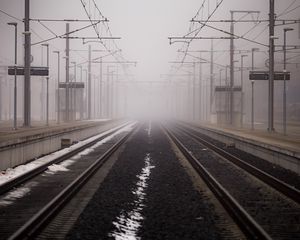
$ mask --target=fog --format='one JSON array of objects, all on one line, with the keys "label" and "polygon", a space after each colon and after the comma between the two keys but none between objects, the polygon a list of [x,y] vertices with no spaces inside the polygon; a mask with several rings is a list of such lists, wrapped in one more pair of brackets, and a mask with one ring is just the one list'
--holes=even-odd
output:
[{"label": "fog", "polygon": [[[101,22],[94,28],[90,27],[72,34],[69,37],[85,37],[84,43],[82,39],[70,39],[70,82],[84,82],[84,87],[71,91],[71,120],[110,118],[151,118],[176,119],[209,123],[228,124],[228,91],[215,91],[216,87],[228,86],[230,57],[229,53],[230,39],[213,39],[213,52],[210,38],[230,37],[230,22],[210,22],[198,32],[201,25],[190,20],[230,20],[230,11],[261,11],[253,14],[234,12],[234,19],[240,21],[234,24],[234,35],[241,37],[234,40],[234,86],[241,87],[241,54],[247,55],[243,60],[243,89],[234,92],[234,120],[232,125],[250,127],[251,115],[251,82],[249,78],[249,71],[252,66],[251,48],[260,48],[254,54],[255,71],[268,71],[268,22],[242,22],[246,20],[268,20],[269,1],[255,0],[214,0],[210,1],[182,0],[59,0],[30,0],[30,14],[32,66],[46,66],[47,52],[42,43],[49,43],[49,115],[50,121],[56,122],[58,117],[57,98],[58,94],[57,87],[58,66],[57,55],[52,51],[60,51],[60,82],[66,82],[66,61],[65,57],[66,39],[57,36],[65,37],[67,21],[42,21],[46,19],[58,20],[71,19],[89,20],[107,18],[108,22]],[[14,95],[13,90],[14,76],[7,76],[7,66],[14,66],[14,29],[7,22],[18,22],[18,66],[24,66],[24,25],[21,21],[24,17],[24,0],[0,0],[0,26],[1,36],[0,59],[0,123],[11,123],[14,115]],[[300,39],[298,23],[275,27],[275,45],[281,45],[275,49],[275,71],[283,71],[283,28],[291,27],[295,30],[287,32],[287,69],[291,74],[291,79],[287,83],[287,116],[288,122],[300,121],[300,113],[299,77],[300,71]],[[46,84],[45,77],[31,76],[31,116],[33,121],[46,121]],[[268,108],[268,81],[256,80],[254,86],[254,113],[256,127],[266,128]],[[300,14],[300,1],[288,0],[282,1],[276,0],[275,5],[276,19],[299,20]],[[276,123],[282,123],[283,105],[283,81],[275,81],[274,117]],[[24,77],[18,75],[17,114],[20,126],[23,120]],[[65,106],[65,88],[59,88],[60,122],[66,121]],[[87,85],[88,71],[88,49],[90,45],[92,50],[91,79],[90,90]],[[70,31],[83,28],[91,22],[70,22]],[[192,32],[205,39],[167,39],[171,37],[196,36],[193,34],[185,35]],[[96,39],[97,33],[102,37],[116,39]],[[89,116],[88,97],[92,101]],[[102,56],[102,68],[98,61]],[[73,65],[76,61],[76,73]],[[213,64],[209,63],[213,56]]]}]

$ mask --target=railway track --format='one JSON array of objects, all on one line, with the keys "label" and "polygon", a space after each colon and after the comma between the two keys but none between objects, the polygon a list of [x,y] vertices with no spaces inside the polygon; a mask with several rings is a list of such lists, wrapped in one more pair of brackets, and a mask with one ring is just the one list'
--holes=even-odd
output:
[{"label": "railway track", "polygon": [[127,122],[126,124],[122,124],[122,125],[105,132],[104,133],[94,137],[87,139],[84,143],[77,147],[72,149],[69,151],[59,155],[58,157],[54,157],[51,161],[49,161],[18,176],[8,181],[3,184],[0,185],[0,195],[1,195],[7,192],[38,175],[48,169],[48,167],[54,164],[57,164],[70,158],[81,152],[85,149],[92,146],[98,142],[115,133],[129,124]]},{"label": "railway track", "polygon": [[[50,163],[37,169],[27,177],[22,176],[22,181],[20,180],[17,187],[2,195],[0,201],[0,223],[1,238],[6,239],[32,239],[41,229],[45,227],[50,220],[64,205],[68,203],[77,192],[84,186],[112,155],[113,153],[117,151],[128,138],[132,132],[135,124],[125,124],[94,139],[65,155],[56,160],[55,163],[62,162],[61,167],[66,161],[68,169],[64,167],[57,172],[45,171],[49,166]],[[17,197],[10,201],[6,201],[8,196],[17,195],[22,194],[22,197]]]},{"label": "railway track", "polygon": [[[299,221],[300,211],[299,201],[297,189],[291,188],[286,184],[263,172],[258,169],[253,170],[254,168],[248,164],[240,163],[241,159],[231,155],[202,139],[189,129],[176,125],[176,128],[165,129],[170,137],[211,189],[222,204],[244,232],[251,239],[299,239],[300,235]],[[275,186],[280,183],[284,186]]]},{"label": "railway track", "polygon": [[201,135],[197,135],[196,131],[190,128],[184,128],[183,126],[179,126],[180,130],[201,144],[212,150],[218,154],[231,162],[259,179],[264,182],[291,199],[299,204],[300,204],[300,191],[294,187],[290,185],[262,170],[252,165],[247,162],[241,157],[235,156],[229,152],[211,142],[207,140],[202,138]]},{"label": "railway track", "polygon": [[[177,126],[187,130],[195,136],[197,136],[199,141],[208,146],[211,146],[217,150],[221,155],[224,151],[242,160],[247,164],[252,166],[274,177],[279,180],[274,186],[278,185],[284,190],[285,187],[281,185],[289,185],[288,188],[292,188],[296,189],[297,194],[299,197],[300,183],[300,178],[298,174],[285,168],[254,155],[249,152],[248,153],[244,151],[239,149],[233,145],[224,143],[220,140],[213,138],[206,134],[206,132],[213,135],[214,131],[213,130],[200,126],[187,124],[183,122],[179,122]],[[225,137],[226,138],[228,137],[227,134],[218,133],[221,138]],[[274,158],[278,158],[277,152],[273,152]],[[264,150],[260,153],[264,156]],[[282,159],[282,163],[286,160]],[[297,159],[292,160],[297,162]],[[278,160],[275,161],[281,161],[279,158]],[[242,145],[242,142],[238,143]],[[234,137],[232,140],[234,141]],[[248,144],[246,141],[246,145]],[[285,164],[289,164],[288,162]],[[255,172],[255,170],[252,171]]]}]

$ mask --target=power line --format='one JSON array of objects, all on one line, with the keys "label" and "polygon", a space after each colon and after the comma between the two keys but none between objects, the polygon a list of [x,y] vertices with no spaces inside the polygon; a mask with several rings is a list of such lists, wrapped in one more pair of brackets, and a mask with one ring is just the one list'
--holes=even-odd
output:
[{"label": "power line", "polygon": [[[193,34],[193,37],[197,37],[198,35],[204,27],[204,25],[197,29],[193,30],[191,30],[194,25],[194,23],[191,23],[189,29],[189,33],[183,36],[186,37],[187,37]],[[189,40],[190,41],[185,42],[181,49],[182,50],[185,52],[182,57],[181,62],[185,62],[184,61],[187,55],[187,52],[190,46],[193,39]],[[210,14],[210,11],[208,11],[208,16],[206,20],[207,21],[211,19],[211,18],[215,13],[219,7],[220,7],[224,0],[219,1],[221,2],[216,1],[216,5],[213,11]],[[200,7],[200,11],[199,9],[196,15],[195,15],[193,19],[197,17],[200,13],[201,9],[203,10],[204,9],[206,0],[205,0],[201,3],[203,4]],[[178,70],[181,66],[178,66],[177,69]],[[185,51],[184,49],[185,47]]]},{"label": "power line", "polygon": [[289,9],[289,8],[295,4],[297,0],[294,0],[293,2],[289,4],[287,8],[283,10],[279,15],[278,13],[278,17],[279,17],[285,14]]},{"label": "power line", "polygon": [[72,34],[88,28],[92,26],[99,24],[97,23],[94,23],[87,25],[83,27],[79,28],[68,33],[68,34],[66,33],[44,40],[31,44],[32,46],[40,44],[46,42],[59,38],[62,38],[69,34]]},{"label": "power line", "polygon": [[290,10],[279,16],[281,16],[286,15],[295,10],[299,8],[300,8],[300,5],[297,6]]},{"label": "power line", "polygon": [[231,33],[221,29],[211,26],[206,24],[206,26],[213,29],[221,32],[232,36],[233,37],[239,38],[253,43],[266,47],[268,47],[268,45],[262,43],[246,38],[242,36],[239,36],[235,34],[231,34]]}]

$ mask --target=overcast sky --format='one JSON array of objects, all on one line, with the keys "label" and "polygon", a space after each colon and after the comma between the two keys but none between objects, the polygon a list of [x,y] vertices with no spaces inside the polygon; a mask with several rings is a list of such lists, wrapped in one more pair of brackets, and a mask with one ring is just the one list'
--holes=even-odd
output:
[{"label": "overcast sky", "polygon": [[[230,10],[260,11],[259,14],[234,13],[234,19],[239,20],[268,19],[269,5],[269,0],[156,0],[94,0],[103,15],[109,20],[108,25],[113,37],[121,37],[120,41],[115,39],[115,47],[111,41],[105,41],[107,47],[113,50],[120,48],[125,61],[138,61],[137,67],[131,67],[129,71],[135,77],[129,77],[139,81],[156,81],[165,80],[164,75],[174,72],[169,61],[182,61],[184,56],[176,51],[180,49],[186,49],[182,42],[169,44],[168,37],[181,37],[198,28],[199,24],[190,22],[195,15],[197,20],[204,20],[213,12],[210,20],[230,20]],[[257,46],[261,51],[255,55],[255,67],[261,70],[267,70],[268,48],[268,22],[257,23],[238,23],[234,25],[236,35],[241,36],[251,41],[239,39],[235,41],[235,50],[249,50]],[[14,36],[13,28],[6,23],[11,21],[21,20],[24,16],[24,0],[0,0],[0,28],[1,36],[0,65],[12,65],[14,48],[13,42]],[[85,10],[80,0],[31,0],[31,19],[88,19]],[[45,51],[39,42],[65,33],[65,22],[37,22],[31,21],[33,66],[45,65],[46,61]],[[278,19],[300,19],[300,0],[276,0],[276,12]],[[220,51],[214,54],[215,66],[215,80],[219,75],[220,64],[224,66],[229,65],[229,40],[214,40],[214,50]],[[299,64],[288,65],[288,69],[293,74],[289,83],[288,101],[300,102],[298,91],[300,83],[297,78],[300,69]],[[60,50],[64,56],[65,44],[65,39],[55,39],[48,42],[50,46],[50,78],[56,80],[56,57],[51,51]],[[86,62],[88,45],[79,40],[71,40],[71,49],[84,50],[80,52],[71,52],[71,60],[79,63]],[[22,22],[18,21],[18,49],[19,55],[18,64],[23,65],[23,50],[22,45],[24,28]],[[189,47],[189,51],[210,50],[210,40],[194,40]],[[299,34],[299,24],[288,25],[296,30],[288,33],[288,45],[300,45]],[[199,32],[198,37],[228,37],[226,33],[206,27]],[[261,97],[260,102],[267,102],[267,81],[260,81],[256,86],[257,96]],[[135,90],[136,96],[132,101],[135,103],[143,101],[147,104],[147,86],[143,89]],[[99,14],[93,6],[93,0],[84,0],[86,7],[92,18],[99,19]],[[153,97],[157,103],[157,107],[161,107],[161,102],[165,101],[166,89],[162,88]],[[276,45],[283,45],[283,26],[278,26],[275,31]],[[71,35],[75,36],[96,37],[95,32],[92,27]],[[282,52],[277,52],[275,56],[276,60],[275,70],[282,71],[283,67],[282,62],[283,57]],[[230,23],[208,23],[221,31],[230,31]],[[292,63],[299,63],[300,58],[299,49],[289,53],[288,57]],[[202,84],[209,81],[209,64],[204,64]],[[90,23],[75,23],[70,23],[71,31],[85,26]],[[282,84],[278,80],[275,87],[275,96],[281,96]],[[100,24],[98,29],[101,36],[108,36],[105,27]],[[99,42],[91,44],[93,50],[103,50],[104,48]],[[99,65],[93,64],[93,75],[99,75]],[[250,55],[245,61],[244,67],[251,67],[251,60]],[[106,53],[93,52],[93,59]],[[185,61],[196,61],[192,56],[186,56]],[[203,53],[201,58],[210,59],[209,53]],[[246,81],[244,87],[250,89],[250,81]],[[107,57],[104,61],[115,61],[115,58]],[[240,78],[236,76],[236,84],[240,84]],[[266,103],[260,112],[266,112]],[[33,81],[32,88],[34,88],[38,81]],[[217,3],[221,3],[219,7],[214,12]],[[143,104],[139,109],[148,109]],[[235,60],[239,60],[240,56],[236,55]],[[62,70],[62,82],[65,75]],[[51,81],[53,90],[55,81]],[[116,59],[120,60],[119,53]],[[240,63],[235,63],[238,68]],[[106,64],[103,71],[106,71]],[[245,76],[249,73],[245,71]],[[82,67],[87,68],[86,64]],[[220,52],[224,50],[228,52]]]},{"label": "overcast sky", "polygon": [[[168,72],[170,64],[168,62],[176,59],[177,50],[182,44],[174,44],[170,46],[167,38],[171,36],[182,36],[188,32],[189,22],[196,13],[203,1],[194,0],[96,0],[97,3],[104,16],[110,21],[109,24],[112,32],[115,37],[120,37],[123,39],[115,41],[123,51],[123,54],[127,60],[138,61],[138,67],[133,72],[137,73],[137,78],[141,80],[159,78],[160,74]],[[86,19],[86,15],[80,0],[31,0],[31,18]],[[260,19],[267,19],[268,7],[269,0],[254,0],[250,1],[242,0],[224,0],[222,4],[215,14],[212,19],[230,19],[230,10],[261,10]],[[11,43],[13,34],[12,29],[5,24],[13,19],[0,12],[1,47],[0,52],[1,60],[5,63],[12,60],[12,54],[13,47]],[[24,0],[1,0],[0,5],[0,9],[18,18],[22,19],[24,15]],[[54,36],[51,33],[39,24],[33,22],[31,25],[35,32],[44,39]],[[266,24],[261,24],[246,36],[250,38],[256,34],[258,34],[265,29],[265,33],[260,36],[257,40],[266,43],[265,39],[267,33]],[[61,22],[59,23],[46,23],[47,26],[57,34],[63,34],[65,30],[65,23]],[[283,1],[276,1],[276,12],[279,14],[285,10],[294,0],[287,0]],[[190,49],[205,49],[210,46],[208,41],[204,41],[195,40]],[[34,65],[39,65],[40,59],[40,47],[33,46]],[[254,25],[240,24],[236,26],[237,34],[243,34]],[[63,50],[65,43],[60,39],[49,42],[53,48]],[[204,29],[199,36],[221,36],[218,32]],[[87,45],[82,45],[79,40],[73,40],[70,48],[87,49]],[[281,17],[298,18],[300,10],[299,8],[289,14]],[[238,45],[249,49],[255,45],[245,41],[239,41]],[[78,62],[87,58],[86,54],[81,52],[81,57],[77,54],[71,56]],[[228,49],[228,42],[218,42],[216,48],[222,49]],[[91,28],[90,31],[85,31],[76,35],[80,36],[85,35],[96,36]],[[225,30],[229,30],[229,24],[216,25]],[[216,0],[210,1],[210,11],[215,8]],[[293,33],[293,43],[298,44],[297,33]],[[40,40],[34,33],[31,39],[33,43]],[[83,25],[71,23],[71,30]],[[227,56],[220,56],[220,61],[227,61]],[[297,7],[300,3],[298,0],[290,8]],[[23,24],[19,23],[20,35],[23,30]],[[101,48],[100,44],[93,44],[93,48]],[[209,7],[205,6],[204,16]],[[236,14],[237,19],[244,15]],[[22,49],[19,45],[19,52],[22,53]],[[247,16],[246,19],[252,19]]]}]

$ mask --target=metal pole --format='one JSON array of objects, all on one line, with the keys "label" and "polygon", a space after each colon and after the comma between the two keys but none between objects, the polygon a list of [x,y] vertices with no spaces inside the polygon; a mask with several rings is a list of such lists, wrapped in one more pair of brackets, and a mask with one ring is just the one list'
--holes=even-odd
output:
[{"label": "metal pole", "polygon": [[228,80],[228,67],[230,66],[226,65],[225,72],[225,91],[226,89],[225,94],[226,94],[225,97],[226,95],[225,100],[225,107],[224,111],[225,109],[226,119],[226,124],[228,124],[229,120],[229,115],[228,117],[229,111],[229,100],[228,85],[229,87]]},{"label": "metal pole", "polygon": [[[46,92],[47,90],[46,95],[47,93],[46,100],[46,126],[49,126],[49,73],[48,76],[46,78],[46,88],[47,86]],[[47,66],[49,70],[49,46],[48,44],[46,45],[47,49]]]},{"label": "metal pole", "polygon": [[[233,125],[233,116],[234,108],[233,103],[234,101],[233,96],[234,78],[234,40],[232,36],[230,39],[230,87],[230,93],[229,112],[229,121],[230,125]],[[232,20],[230,28],[231,37],[232,35],[233,37],[234,31],[233,16],[234,12],[232,11],[230,11],[231,15],[231,20]]]},{"label": "metal pole", "polygon": [[[85,99],[86,103],[85,107],[88,107],[87,104],[87,95],[88,97],[87,89],[88,77],[88,73],[87,69],[82,70],[85,72],[85,89],[84,87],[85,91]],[[87,114],[87,110],[86,113],[85,119],[89,118],[88,117]],[[85,108],[87,109],[89,108]]]},{"label": "metal pole", "polygon": [[[254,80],[251,80],[251,130],[254,130]],[[252,54],[252,72],[254,69],[254,48],[253,47],[251,52]]]},{"label": "metal pole", "polygon": [[195,106],[195,88],[196,72],[196,65],[197,64],[193,63],[193,84],[192,89],[193,87],[192,94],[192,120],[195,121],[195,109],[196,111]]},{"label": "metal pole", "polygon": [[70,62],[69,55],[70,51],[69,38],[69,30],[70,28],[69,23],[66,23],[66,96],[65,103],[66,101],[65,114],[67,123],[69,120],[70,122],[70,112],[69,114],[70,108],[70,104],[69,99],[70,101],[69,83],[69,67]]},{"label": "metal pole", "polygon": [[[202,114],[203,110],[202,112],[203,107],[202,105],[203,101],[201,100],[203,100],[202,91],[202,63],[199,63],[199,94],[200,92],[199,101],[200,101],[199,106],[200,110],[199,108],[200,116],[200,122],[203,118],[202,119]],[[201,52],[200,54],[200,61],[201,59]]]},{"label": "metal pole", "polygon": [[25,37],[24,52],[25,56],[24,67],[24,127],[30,127],[31,125],[31,82],[30,77],[31,77],[30,73],[31,61],[31,43],[30,22],[30,0],[25,0],[25,10],[24,27],[25,33],[24,31]]},{"label": "metal pole", "polygon": [[16,71],[17,65],[17,23],[15,26],[15,64],[14,81],[14,130],[18,129],[17,128],[17,69]]},{"label": "metal pole", "polygon": [[14,118],[13,129],[16,130],[17,128],[17,23],[15,22],[11,22],[7,24],[13,26],[14,26],[15,30],[15,45],[14,68]]},{"label": "metal pole", "polygon": [[[221,97],[222,95],[220,91],[219,96],[219,102],[218,100],[219,104],[218,102],[219,106],[218,108],[219,112],[217,118],[217,123],[221,122],[222,110],[222,101]],[[224,69],[219,69],[219,85],[221,88],[222,84],[222,71],[224,71]]]},{"label": "metal pole", "polygon": [[283,132],[285,136],[287,133],[286,115],[287,117],[286,110],[286,71],[287,73],[286,66],[286,33],[287,31],[291,31],[294,29],[290,28],[284,28],[284,47],[283,51],[284,57],[284,71],[283,69],[284,75],[284,82],[283,99]]},{"label": "metal pole", "polygon": [[109,66],[107,66],[107,92],[106,96],[107,94],[106,98],[107,104],[106,102],[107,110],[107,118],[109,118],[109,100],[110,96],[108,95],[110,95],[109,90]]},{"label": "metal pole", "polygon": [[[82,120],[83,116],[82,118],[83,112],[83,110],[82,97],[81,98],[82,94],[80,94],[80,106],[79,104],[80,108],[80,120]],[[82,84],[83,81],[83,77],[82,79],[83,74],[82,71],[83,73],[82,65],[77,66],[80,68],[80,81]]]},{"label": "metal pole", "polygon": [[270,4],[269,23],[269,83],[269,91],[268,112],[268,131],[271,132],[275,131],[274,126],[274,35],[275,15],[275,0],[270,0]]},{"label": "metal pole", "polygon": [[244,99],[243,84],[243,71],[244,65],[243,67],[244,63],[244,57],[247,57],[247,55],[241,55],[241,110],[240,115],[241,113],[240,120],[240,125],[241,129],[243,126],[243,122],[244,106]]},{"label": "metal pole", "polygon": [[57,124],[61,123],[60,122],[60,95],[59,91],[60,75],[60,52],[58,51],[54,51],[54,53],[57,53],[58,61],[57,72],[58,70],[57,81]]},{"label": "metal pole", "polygon": [[285,136],[286,134],[286,29],[284,29],[284,47],[283,51],[284,57],[284,71],[283,69],[284,75],[284,82],[283,99],[283,132]]},{"label": "metal pole", "polygon": [[114,71],[112,71],[111,74],[111,84],[110,89],[111,93],[110,98],[110,114],[111,120],[114,116]]},{"label": "metal pole", "polygon": [[88,119],[91,119],[91,45],[89,45],[88,52]]},{"label": "metal pole", "polygon": [[73,118],[73,113],[74,115],[75,121],[77,120],[76,117],[77,113],[76,104],[77,106],[76,101],[76,89],[77,91],[76,84],[76,62],[72,62],[74,65],[74,84],[71,91],[73,92],[74,90],[74,101],[72,98],[72,104],[74,108],[74,113],[72,111],[72,116]]},{"label": "metal pole", "polygon": [[[210,105],[209,113],[211,117],[212,110],[213,98],[213,93],[214,79],[214,75],[213,77],[214,71],[214,52],[213,39],[211,39],[211,51],[210,68],[210,103],[209,107]],[[210,117],[209,119],[210,122]]]},{"label": "metal pole", "polygon": [[100,115],[99,117],[101,120],[102,114],[102,73],[103,69],[101,68],[103,67],[102,60],[102,56],[100,59],[100,71],[99,86],[99,111]]},{"label": "metal pole", "polygon": [[[199,70],[199,86],[200,90],[199,88],[200,96],[200,120],[204,120],[204,104],[203,106],[204,101],[203,92],[203,86],[202,82],[203,84],[202,77],[202,63],[200,63]],[[201,58],[201,52],[200,54],[200,60]]]},{"label": "metal pole", "polygon": [[93,82],[94,82],[93,93],[93,102],[92,100],[93,104],[93,116],[95,120],[97,118],[96,109],[96,80],[97,80],[95,75]]}]

